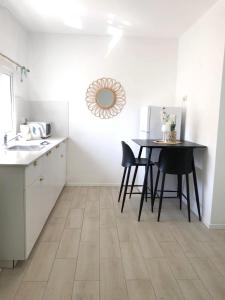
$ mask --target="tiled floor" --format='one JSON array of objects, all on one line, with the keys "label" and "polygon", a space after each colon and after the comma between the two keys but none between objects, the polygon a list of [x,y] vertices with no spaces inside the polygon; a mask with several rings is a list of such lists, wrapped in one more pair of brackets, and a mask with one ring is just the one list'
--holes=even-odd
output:
[{"label": "tiled floor", "polygon": [[136,222],[139,202],[139,197],[134,197],[126,202],[123,215],[120,211],[120,206],[117,202],[118,192],[117,188],[66,188],[59,199],[28,261],[24,263],[20,263],[15,270],[5,270],[0,273],[0,299],[33,300],[65,300],[69,299],[78,300],[143,300],[160,299],[169,300],[184,299],[188,300],[207,299],[225,300],[225,231],[221,230],[216,231],[208,230],[192,216],[193,222],[189,224],[186,217],[178,210],[178,199],[164,200],[160,223],[156,223],[157,209],[157,204],[153,215],[150,211],[149,204],[145,203],[141,223]]}]

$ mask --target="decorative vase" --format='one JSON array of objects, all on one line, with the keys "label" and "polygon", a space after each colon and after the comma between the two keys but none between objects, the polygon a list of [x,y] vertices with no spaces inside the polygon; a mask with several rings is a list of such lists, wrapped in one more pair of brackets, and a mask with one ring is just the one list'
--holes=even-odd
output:
[{"label": "decorative vase", "polygon": [[166,142],[167,142],[169,138],[168,134],[169,136],[170,128],[168,123],[166,123],[162,125],[161,130],[163,134],[163,141]]},{"label": "decorative vase", "polygon": [[172,132],[171,130],[168,134],[168,140],[172,142],[176,142],[176,132],[174,129]]}]

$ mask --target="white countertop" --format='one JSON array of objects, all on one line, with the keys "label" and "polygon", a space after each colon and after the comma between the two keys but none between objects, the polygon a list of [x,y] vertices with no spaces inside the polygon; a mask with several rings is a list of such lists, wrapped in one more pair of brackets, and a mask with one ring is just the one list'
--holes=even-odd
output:
[{"label": "white countertop", "polygon": [[0,147],[0,166],[26,166],[30,164],[39,158],[54,147],[67,139],[68,138],[64,137],[62,138],[51,138],[38,140],[24,141],[15,141],[9,142],[8,146],[19,145],[40,145],[41,142],[45,141],[49,142],[49,144],[44,146],[43,149],[36,151],[23,151],[7,150],[4,146]]}]

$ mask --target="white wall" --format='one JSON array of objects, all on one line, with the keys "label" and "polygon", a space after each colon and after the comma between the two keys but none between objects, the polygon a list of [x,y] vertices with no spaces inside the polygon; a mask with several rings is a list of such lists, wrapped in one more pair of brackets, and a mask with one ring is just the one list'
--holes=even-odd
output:
[{"label": "white wall", "polygon": [[224,180],[225,176],[225,161],[224,157],[225,151],[225,115],[224,117],[225,111],[225,60],[224,60],[221,96],[220,107],[219,120],[217,138],[217,145],[216,158],[215,171],[214,188],[212,208],[211,226],[215,228],[225,228],[225,200],[224,202],[225,188]]},{"label": "white wall", "polygon": [[[219,116],[221,92],[222,72],[223,68],[225,37],[225,1],[223,0],[216,4],[195,24],[179,39],[178,64],[177,87],[177,104],[181,105],[183,97],[187,97],[187,101],[183,104],[186,109],[186,122],[185,139],[206,145],[208,149],[206,153],[198,153],[197,165],[200,176],[200,189],[203,183],[203,212],[204,222],[208,225],[220,222],[225,223],[225,205],[220,205],[216,208],[218,202],[222,202],[222,194],[218,199],[218,193],[213,196],[214,186],[214,178],[216,157],[218,124]],[[214,202],[213,209],[221,216],[212,214],[212,202]],[[223,214],[223,220],[220,218]]]},{"label": "white wall", "polygon": [[[110,39],[106,37],[78,37],[70,35],[31,34],[29,41],[29,64],[32,71],[29,77],[29,100],[48,101],[69,101],[69,133],[68,184],[119,184],[121,177],[121,140],[126,140],[131,144],[131,138],[137,137],[139,109],[142,104],[171,105],[175,98],[177,42],[173,40],[151,40],[135,38],[123,38],[108,57],[104,59]],[[102,120],[94,116],[87,108],[85,101],[86,90],[91,82],[96,79],[104,76],[114,78],[121,82],[127,93],[127,103],[122,112],[115,118],[108,120]]]},{"label": "white wall", "polygon": [[[27,49],[28,37],[26,32],[23,28],[8,11],[0,6],[0,52],[6,55],[12,59],[16,61],[22,65],[27,65]],[[4,66],[15,72],[14,73],[14,84],[15,102],[17,113],[16,118],[19,120],[23,114],[25,114],[26,108],[27,110],[25,101],[27,97],[27,83],[26,79],[22,84],[20,81],[20,71],[16,72],[15,67],[9,63],[5,60],[0,58],[0,66]]]}]

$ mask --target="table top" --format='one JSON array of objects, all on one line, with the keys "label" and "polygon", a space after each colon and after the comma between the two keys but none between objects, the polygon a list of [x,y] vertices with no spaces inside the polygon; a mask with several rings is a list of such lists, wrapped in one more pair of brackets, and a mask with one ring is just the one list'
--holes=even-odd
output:
[{"label": "table top", "polygon": [[151,139],[133,139],[131,140],[140,146],[140,147],[155,148],[185,148],[204,149],[208,148],[206,146],[191,142],[187,141],[182,141],[182,143],[176,144],[174,144],[154,143],[155,140]]}]

